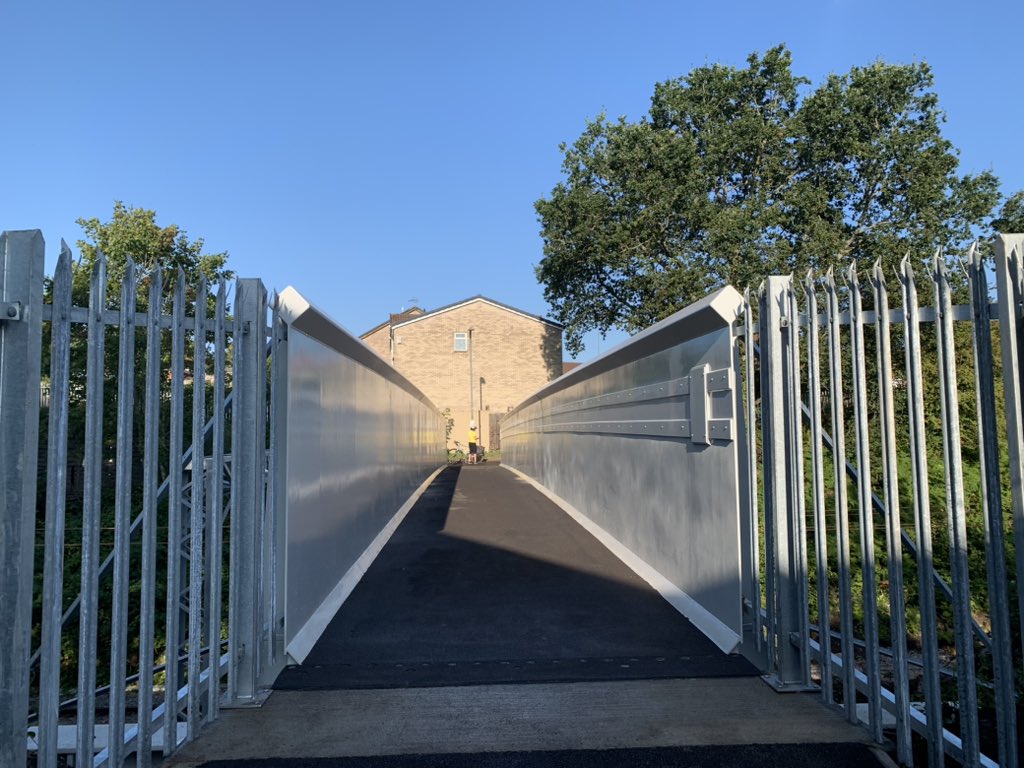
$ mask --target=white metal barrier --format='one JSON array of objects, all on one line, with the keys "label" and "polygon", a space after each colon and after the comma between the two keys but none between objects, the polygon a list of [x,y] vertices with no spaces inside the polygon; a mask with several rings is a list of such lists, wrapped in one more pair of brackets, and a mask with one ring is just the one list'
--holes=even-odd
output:
[{"label": "white metal barrier", "polygon": [[727,287],[641,333],[624,344],[552,382],[507,415],[501,423],[502,462],[535,480],[571,507],[605,538],[652,569],[647,578],[683,613],[727,653],[741,647],[745,633],[753,641],[751,611],[756,602],[756,570],[751,570],[753,533],[743,526],[741,502],[748,490],[743,483],[743,414],[734,323],[743,305],[742,295]]},{"label": "white metal barrier", "polygon": [[301,662],[406,512],[403,503],[440,464],[444,456],[445,431],[439,409],[391,366],[289,288],[281,293],[281,315],[287,336],[280,349],[282,366],[287,370],[278,411],[280,460],[287,483],[281,501],[286,522],[285,555],[285,648],[292,659]]}]

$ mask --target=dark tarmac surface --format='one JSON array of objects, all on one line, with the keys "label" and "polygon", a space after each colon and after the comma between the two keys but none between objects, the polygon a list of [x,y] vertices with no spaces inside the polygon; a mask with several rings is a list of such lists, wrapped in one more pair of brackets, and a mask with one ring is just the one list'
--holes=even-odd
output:
[{"label": "dark tarmac surface", "polygon": [[757,670],[742,657],[725,655],[658,594],[565,513],[514,474],[494,464],[446,468],[419,499],[301,666],[286,669],[274,684],[276,690],[316,690],[507,683],[710,677],[757,675]]},{"label": "dark tarmac surface", "polygon": [[[876,753],[865,744],[841,744],[809,745],[802,748],[791,745],[760,744],[723,747],[667,747],[642,749],[588,750],[560,750],[545,752],[518,752],[370,757],[289,759],[271,759],[244,762],[254,768],[748,768],[755,766],[766,768],[860,768],[879,765]],[[237,768],[244,763],[237,761],[215,761],[205,764],[202,768]]]},{"label": "dark tarmac surface", "polygon": [[163,763],[164,768],[471,768],[687,768],[893,766],[866,733],[809,693],[776,694],[744,658],[724,655],[653,590],[556,505],[515,474],[493,465],[445,469],[419,499],[301,666],[285,669],[262,707],[226,710],[193,741]]}]

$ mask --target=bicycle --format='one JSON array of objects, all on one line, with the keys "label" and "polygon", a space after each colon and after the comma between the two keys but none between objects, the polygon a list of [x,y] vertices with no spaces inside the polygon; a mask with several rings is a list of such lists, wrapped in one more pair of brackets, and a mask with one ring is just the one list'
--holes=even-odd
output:
[{"label": "bicycle", "polygon": [[459,465],[464,463],[466,455],[459,441],[455,441],[455,448],[447,448],[447,457],[449,465]]}]

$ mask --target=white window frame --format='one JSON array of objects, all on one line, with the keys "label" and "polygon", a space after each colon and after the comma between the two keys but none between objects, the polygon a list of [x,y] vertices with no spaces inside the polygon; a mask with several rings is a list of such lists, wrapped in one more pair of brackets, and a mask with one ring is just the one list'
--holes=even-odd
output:
[{"label": "white window frame", "polygon": [[468,352],[469,342],[468,340],[469,334],[465,332],[455,332],[453,339],[453,351],[458,352]]}]

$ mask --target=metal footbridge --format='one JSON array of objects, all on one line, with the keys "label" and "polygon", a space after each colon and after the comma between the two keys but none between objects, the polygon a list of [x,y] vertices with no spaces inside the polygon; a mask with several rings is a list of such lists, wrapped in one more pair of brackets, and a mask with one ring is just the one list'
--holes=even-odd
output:
[{"label": "metal footbridge", "polygon": [[489,463],[444,468],[434,476],[301,664],[286,666],[273,683],[273,692],[261,708],[230,710],[169,761],[180,768],[229,759],[241,764],[270,756],[333,759],[328,765],[575,765],[635,765],[654,759],[660,765],[763,764],[767,755],[777,765],[881,765],[867,733],[821,705],[815,694],[780,695],[763,682],[756,667],[740,654],[725,654],[630,567],[631,556],[620,547],[621,560],[581,521],[520,473]]},{"label": "metal footbridge", "polygon": [[[604,766],[944,764],[1017,765],[1020,584],[1024,546],[1024,441],[1020,369],[1024,236],[1003,236],[991,258],[974,251],[964,283],[951,283],[940,258],[923,279],[906,260],[891,308],[884,276],[772,277],[754,294],[723,288],[542,388],[501,420],[501,462],[448,466],[444,419],[417,388],[293,289],[270,296],[259,279],[186,286],[182,276],[128,267],[111,295],[103,258],[90,276],[77,275],[68,251],[44,283],[42,235],[28,230],[0,236],[0,568],[0,765],[332,766]],[[923,402],[941,398],[941,434],[925,429]],[[976,412],[971,453],[960,446],[963,414]],[[970,368],[954,353],[973,342]],[[965,473],[965,457],[981,464],[981,476]],[[72,290],[88,277],[88,301]]]}]

